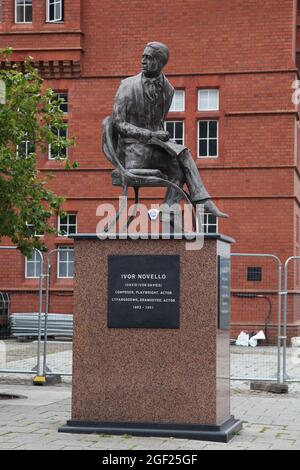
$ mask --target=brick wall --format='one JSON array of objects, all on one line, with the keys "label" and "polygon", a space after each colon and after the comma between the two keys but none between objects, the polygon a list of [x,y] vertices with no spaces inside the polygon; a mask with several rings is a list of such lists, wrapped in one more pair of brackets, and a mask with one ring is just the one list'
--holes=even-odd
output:
[{"label": "brick wall", "polygon": [[[4,2],[3,21],[0,25],[0,47],[12,44],[20,49],[16,56],[19,60],[29,53],[40,60],[81,58],[81,78],[63,78],[45,81],[45,85],[69,93],[69,134],[76,136],[76,147],[69,152],[70,159],[81,163],[78,170],[66,172],[61,163],[49,161],[46,155],[39,155],[39,166],[42,175],[51,170],[55,176],[48,187],[67,198],[64,209],[78,214],[78,231],[83,232],[94,232],[97,224],[96,209],[100,202],[115,202],[120,190],[111,186],[110,166],[101,151],[101,122],[105,116],[111,114],[113,100],[121,78],[139,72],[141,54],[145,44],[151,40],[164,41],[170,48],[172,54],[165,73],[176,88],[185,89],[186,109],[185,113],[172,113],[171,119],[185,120],[185,141],[196,158],[197,144],[197,120],[206,117],[215,117],[219,120],[220,136],[219,159],[198,159],[197,163],[206,186],[221,209],[229,213],[230,218],[219,222],[220,231],[235,238],[234,252],[274,253],[283,261],[299,250],[299,236],[296,216],[300,217],[299,150],[299,132],[296,128],[297,110],[291,101],[292,83],[297,77],[295,69],[296,26],[295,0],[242,1],[238,0],[163,0],[75,1],[65,0],[65,24],[51,25],[45,23],[44,2],[35,2],[33,26],[13,25],[12,1]],[[55,292],[51,299],[51,311],[70,311],[72,281],[57,280],[53,273],[52,286]],[[205,114],[197,112],[197,90],[214,87],[220,89],[220,111],[216,114]],[[6,270],[0,270],[0,286],[27,288],[23,267],[6,277]],[[289,322],[291,330],[300,332],[297,294],[289,309]],[[238,330],[253,308],[242,312],[236,300],[233,304],[234,332]],[[152,189],[141,192],[148,204],[163,200],[163,190]],[[46,241],[50,249],[62,243],[61,239],[47,236]],[[252,320],[260,324],[264,321],[265,311],[261,308],[261,315]],[[293,276],[294,288],[300,288]]]}]

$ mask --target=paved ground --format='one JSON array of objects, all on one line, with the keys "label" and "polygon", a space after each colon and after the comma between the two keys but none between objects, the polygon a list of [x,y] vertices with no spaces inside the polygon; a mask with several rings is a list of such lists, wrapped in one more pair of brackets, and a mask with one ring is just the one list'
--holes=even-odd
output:
[{"label": "paved ground", "polygon": [[247,449],[252,450],[257,449],[270,450],[281,449],[300,450],[300,385],[291,385],[289,395],[277,395],[250,391],[249,384],[233,382],[232,397],[232,411],[234,415],[244,421],[244,428],[229,444],[219,444],[179,439],[133,437],[127,436],[109,436],[62,434],[57,432],[58,427],[65,423],[70,417],[71,387],[69,383],[45,387],[34,387],[23,380],[23,385],[18,378],[14,382],[6,383],[3,376],[0,383],[0,393],[16,393],[24,395],[29,398],[14,400],[0,400],[0,449],[59,449],[146,450],[195,450],[232,449],[238,450]]}]

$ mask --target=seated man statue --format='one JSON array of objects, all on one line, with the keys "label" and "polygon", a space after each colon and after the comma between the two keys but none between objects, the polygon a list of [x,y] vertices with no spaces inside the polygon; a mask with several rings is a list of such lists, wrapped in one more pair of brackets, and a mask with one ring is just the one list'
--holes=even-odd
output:
[{"label": "seated man statue", "polygon": [[[136,76],[130,77],[122,81],[116,96],[112,118],[114,127],[119,135],[117,151],[118,157],[127,169],[159,169],[169,180],[182,188],[186,184],[188,188],[191,201],[196,204],[203,204],[206,211],[218,217],[227,217],[227,215],[219,210],[213,202],[200,177],[198,169],[190,151],[188,148],[170,141],[168,132],[164,131],[164,121],[171,105],[174,93],[174,89],[162,72],[163,67],[167,64],[169,57],[169,50],[164,44],[157,42],[152,42],[147,44],[142,57],[142,72]],[[170,206],[178,203],[183,196],[173,187],[167,190],[164,203]]]}]

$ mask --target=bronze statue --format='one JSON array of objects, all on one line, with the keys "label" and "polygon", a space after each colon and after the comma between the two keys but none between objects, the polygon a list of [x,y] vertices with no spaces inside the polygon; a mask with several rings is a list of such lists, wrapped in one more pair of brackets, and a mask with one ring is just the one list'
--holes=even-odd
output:
[{"label": "bronze statue", "polygon": [[[203,204],[206,211],[220,217],[227,217],[227,215],[219,210],[213,202],[202,181],[190,150],[186,147],[170,141],[168,132],[164,131],[164,121],[169,110],[175,90],[162,72],[163,67],[167,64],[169,57],[169,50],[164,44],[157,42],[152,42],[147,44],[142,57],[142,72],[137,75],[123,80],[116,95],[112,119],[113,130],[118,134],[118,140],[116,148],[116,155],[126,170],[134,171],[159,170],[171,182],[182,188],[186,182],[189,192],[189,197],[193,203]],[[170,206],[179,202],[183,194],[173,186],[167,189],[164,202]]]}]

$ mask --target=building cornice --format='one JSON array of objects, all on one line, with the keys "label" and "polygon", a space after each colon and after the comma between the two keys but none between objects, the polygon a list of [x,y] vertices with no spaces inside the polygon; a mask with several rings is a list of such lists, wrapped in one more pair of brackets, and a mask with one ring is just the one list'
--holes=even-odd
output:
[{"label": "building cornice", "polygon": [[43,30],[39,31],[35,30],[21,30],[17,31],[0,31],[0,36],[25,35],[45,35],[49,34],[51,35],[55,35],[60,34],[58,35],[67,34],[79,34],[83,36],[85,36],[84,35],[83,31],[79,30]]}]

